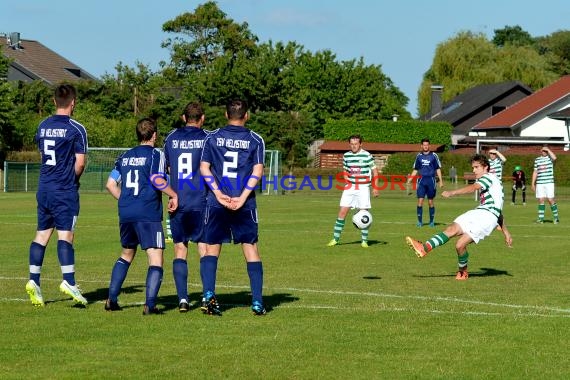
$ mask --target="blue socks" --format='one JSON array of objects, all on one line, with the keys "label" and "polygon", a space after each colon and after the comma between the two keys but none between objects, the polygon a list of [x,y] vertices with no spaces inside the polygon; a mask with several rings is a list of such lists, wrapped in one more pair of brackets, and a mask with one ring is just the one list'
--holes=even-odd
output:
[{"label": "blue socks", "polygon": [[183,299],[189,300],[188,299],[187,281],[188,277],[188,266],[186,260],[177,258],[173,260],[173,275],[177,292],[179,303]]},{"label": "blue socks", "polygon": [[218,257],[214,256],[205,256],[200,259],[200,270],[203,283],[203,294],[206,294],[208,292],[215,293],[216,277],[217,267],[218,261]]},{"label": "blue socks", "polygon": [[74,250],[72,244],[66,241],[62,240],[58,240],[57,247],[58,258],[60,263],[61,269],[63,275],[63,279],[69,283],[69,285],[74,286],[75,284],[74,254]]},{"label": "blue socks", "polygon": [[112,272],[111,277],[109,288],[109,299],[114,302],[117,302],[119,293],[120,293],[123,284],[128,272],[130,265],[130,263],[123,259],[119,258],[114,265]]},{"label": "blue socks", "polygon": [[252,295],[252,302],[258,302],[262,303],[263,273],[263,269],[262,262],[247,262],[247,271],[249,276]]},{"label": "blue socks", "polygon": [[155,307],[157,302],[158,293],[160,288],[163,276],[163,268],[156,266],[149,266],[147,273],[146,286],[146,304],[150,310]]},{"label": "blue socks", "polygon": [[46,247],[39,244],[33,241],[30,246],[29,253],[29,279],[34,281],[40,287],[40,275],[46,248]]}]

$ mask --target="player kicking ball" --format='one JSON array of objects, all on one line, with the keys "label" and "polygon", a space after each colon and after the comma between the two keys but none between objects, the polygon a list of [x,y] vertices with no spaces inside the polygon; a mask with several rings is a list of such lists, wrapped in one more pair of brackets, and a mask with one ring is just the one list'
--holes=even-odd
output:
[{"label": "player kicking ball", "polygon": [[508,248],[512,246],[512,238],[503,219],[502,212],[504,197],[502,183],[495,174],[489,172],[490,164],[485,155],[477,154],[471,158],[471,167],[477,179],[474,183],[459,189],[443,192],[442,197],[447,198],[458,195],[471,193],[480,190],[480,205],[474,209],[466,212],[458,217],[442,232],[436,234],[424,243],[407,236],[406,242],[418,257],[422,258],[435,248],[444,244],[454,237],[458,237],[455,247],[458,257],[458,271],[456,275],[456,280],[468,280],[468,260],[469,254],[466,247],[473,242],[477,243],[489,235],[496,228],[502,231]]}]

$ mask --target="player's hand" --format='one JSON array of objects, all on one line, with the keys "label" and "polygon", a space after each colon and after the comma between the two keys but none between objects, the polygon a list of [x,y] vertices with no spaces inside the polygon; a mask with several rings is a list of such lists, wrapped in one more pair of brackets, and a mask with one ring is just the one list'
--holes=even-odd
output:
[{"label": "player's hand", "polygon": [[531,188],[533,192],[536,192],[536,188],[534,184],[530,186],[532,187]]},{"label": "player's hand", "polygon": [[444,198],[448,198],[452,196],[452,195],[451,191],[444,191],[443,190],[442,195]]},{"label": "player's hand", "polygon": [[170,212],[174,212],[178,207],[178,198],[176,197],[172,197],[174,198],[169,198],[168,203],[168,211]]},{"label": "player's hand", "polygon": [[505,233],[505,242],[508,248],[512,248],[512,237],[510,233]]},{"label": "player's hand", "polygon": [[227,195],[220,192],[215,192],[216,198],[219,203],[223,206],[227,208],[230,208],[231,204],[231,198]]},{"label": "player's hand", "polygon": [[240,197],[230,198],[230,206],[229,208],[233,210],[236,210],[240,208],[244,205],[245,201],[246,200],[242,200]]},{"label": "player's hand", "polygon": [[378,197],[380,193],[381,192],[377,189],[373,189],[372,194],[373,192],[373,197]]}]

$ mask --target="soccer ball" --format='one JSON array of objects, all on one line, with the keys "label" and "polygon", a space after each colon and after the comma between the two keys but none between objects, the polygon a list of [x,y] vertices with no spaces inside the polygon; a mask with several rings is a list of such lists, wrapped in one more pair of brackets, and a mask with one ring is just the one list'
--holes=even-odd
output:
[{"label": "soccer ball", "polygon": [[372,216],[368,210],[359,210],[358,212],[353,215],[352,221],[355,227],[358,229],[363,230],[361,229],[366,229],[371,225],[372,221]]}]

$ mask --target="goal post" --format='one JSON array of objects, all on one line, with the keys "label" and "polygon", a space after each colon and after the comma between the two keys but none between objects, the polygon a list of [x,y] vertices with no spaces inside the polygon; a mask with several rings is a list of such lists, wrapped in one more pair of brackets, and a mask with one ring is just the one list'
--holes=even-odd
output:
[{"label": "goal post", "polygon": [[[265,159],[264,178],[261,179],[260,184],[260,188],[262,193],[268,195],[280,195],[279,187],[275,186],[279,181],[281,177],[282,173],[281,156],[280,151],[276,150],[265,150]],[[267,178],[271,180],[268,181],[264,180]]]},{"label": "goal post", "polygon": [[[81,191],[104,192],[108,176],[113,167],[118,156],[130,148],[88,148],[86,168],[81,178]],[[3,184],[3,192],[36,192],[38,185],[39,175],[41,163],[20,162],[4,161]]]}]

